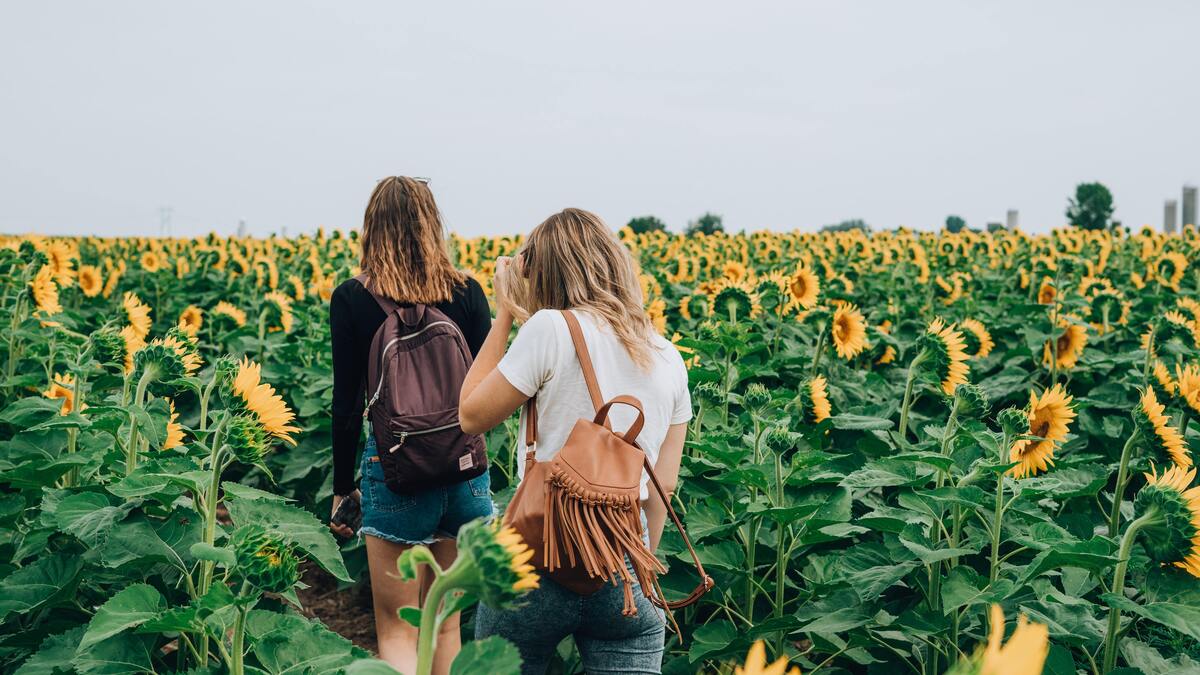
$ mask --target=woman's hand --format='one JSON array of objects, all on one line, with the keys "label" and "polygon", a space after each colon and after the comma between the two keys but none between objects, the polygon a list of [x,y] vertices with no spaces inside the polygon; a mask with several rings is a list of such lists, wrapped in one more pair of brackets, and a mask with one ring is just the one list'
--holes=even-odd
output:
[{"label": "woman's hand", "polygon": [[331,514],[331,518],[329,526],[332,532],[345,538],[353,537],[355,533],[348,525],[333,522],[333,517],[337,512],[342,500],[347,498],[352,499],[361,503],[361,492],[356,490],[348,496],[333,495]]}]

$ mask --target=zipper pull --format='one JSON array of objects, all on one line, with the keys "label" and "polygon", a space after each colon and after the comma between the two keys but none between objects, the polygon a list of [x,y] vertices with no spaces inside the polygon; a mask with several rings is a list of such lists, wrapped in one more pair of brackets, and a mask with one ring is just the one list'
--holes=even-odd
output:
[{"label": "zipper pull", "polygon": [[403,431],[399,433],[398,442],[389,449],[389,453],[393,453],[404,444],[409,432]]}]

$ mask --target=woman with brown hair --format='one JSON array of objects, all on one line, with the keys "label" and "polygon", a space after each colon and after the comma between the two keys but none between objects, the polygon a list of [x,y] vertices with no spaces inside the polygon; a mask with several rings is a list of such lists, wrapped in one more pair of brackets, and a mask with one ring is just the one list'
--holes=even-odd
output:
[{"label": "woman with brown hair", "polygon": [[[356,489],[354,468],[363,431],[366,379],[371,341],[387,316],[371,292],[390,298],[401,306],[420,304],[438,309],[459,328],[473,357],[479,350],[490,327],[490,309],[480,284],[453,266],[448,253],[441,216],[426,180],[391,176],[380,181],[368,200],[361,236],[361,268],[372,289],[368,290],[359,279],[349,279],[334,290],[329,306],[333,363],[333,396],[332,423],[334,515],[346,498],[362,502],[361,534],[365,535],[380,657],[402,672],[415,672],[417,629],[399,618],[396,611],[405,606],[419,606],[432,578],[405,583],[395,578],[397,557],[414,544],[427,544],[443,569],[456,558],[455,534],[463,523],[493,514],[488,472],[468,481],[405,494],[396,493],[385,484],[374,436],[368,432],[361,464],[362,488]],[[458,615],[442,623],[434,667],[435,673],[446,673],[460,646]],[[346,538],[355,534],[349,526],[331,517],[330,529]]]},{"label": "woman with brown hair", "polygon": [[[482,433],[501,423],[536,394],[537,435],[534,458],[543,463],[557,455],[577,421],[592,418],[595,412],[563,309],[572,311],[592,361],[602,401],[622,393],[640,400],[646,419],[635,441],[645,453],[667,495],[674,491],[691,408],[687,371],[678,350],[655,331],[645,311],[636,266],[629,252],[597,215],[578,209],[567,209],[552,216],[532,231],[515,259],[499,259],[495,274],[497,314],[486,340],[463,384],[458,417],[465,433]],[[575,639],[586,673],[659,673],[664,645],[664,615],[632,584],[637,613],[625,612],[625,582],[607,584],[591,595],[579,595],[545,576],[517,610],[498,611],[480,604],[476,617],[476,638],[498,635],[516,644],[523,660],[523,673],[543,674],[560,641],[570,635]],[[663,529],[667,505],[646,487],[650,476],[643,471],[640,490],[645,545],[655,551]],[[622,406],[609,412],[613,429],[628,429],[637,413]],[[514,319],[523,323],[511,346],[505,349]],[[521,439],[528,421],[522,418]]]}]

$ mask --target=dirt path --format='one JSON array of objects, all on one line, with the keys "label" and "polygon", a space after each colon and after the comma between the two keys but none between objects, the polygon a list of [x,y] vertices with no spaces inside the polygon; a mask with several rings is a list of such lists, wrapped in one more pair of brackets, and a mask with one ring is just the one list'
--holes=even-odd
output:
[{"label": "dirt path", "polygon": [[337,580],[314,564],[308,563],[304,566],[302,580],[310,587],[297,593],[304,607],[303,613],[308,617],[319,619],[331,630],[351,640],[354,644],[375,654],[377,650],[370,586],[365,583],[339,590]]}]

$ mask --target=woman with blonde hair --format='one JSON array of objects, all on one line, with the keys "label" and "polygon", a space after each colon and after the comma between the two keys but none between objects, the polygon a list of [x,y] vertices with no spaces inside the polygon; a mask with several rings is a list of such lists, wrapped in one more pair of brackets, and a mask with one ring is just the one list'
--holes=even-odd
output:
[{"label": "woman with blonde hair", "polygon": [[[405,674],[415,672],[417,629],[398,617],[399,608],[420,605],[432,578],[403,583],[395,577],[397,556],[415,544],[427,544],[443,569],[456,558],[455,536],[461,524],[493,513],[488,473],[449,485],[405,493],[395,492],[386,485],[374,434],[368,432],[361,464],[362,487],[356,490],[354,470],[363,428],[366,381],[372,339],[388,317],[374,293],[399,306],[425,305],[441,312],[458,328],[472,356],[478,352],[490,327],[490,308],[480,285],[452,264],[445,241],[443,224],[427,180],[393,176],[380,180],[369,199],[361,234],[361,269],[366,277],[347,280],[333,291],[329,313],[333,362],[332,444],[333,448],[333,514],[330,529],[346,538],[355,534],[345,517],[337,517],[345,499],[361,502],[361,534],[365,535],[380,657]],[[444,674],[461,646],[457,615],[442,623],[433,671]]]},{"label": "woman with blonde hair", "polygon": [[[553,215],[531,232],[515,258],[497,260],[494,283],[498,310],[489,333],[463,384],[459,416],[466,433],[482,433],[500,424],[530,398],[536,396],[537,437],[536,461],[550,461],[561,448],[576,421],[593,418],[594,410],[563,311],[568,309],[578,319],[604,401],[620,393],[634,396],[642,402],[646,421],[635,441],[646,454],[668,496],[675,489],[687,424],[692,415],[686,368],[678,351],[655,331],[645,311],[635,263],[627,249],[597,215],[578,209],[568,209]],[[480,604],[476,618],[476,638],[498,635],[516,644],[523,658],[523,673],[543,674],[561,639],[573,635],[587,673],[660,673],[664,641],[664,616],[635,588],[636,614],[624,615],[624,581],[606,585],[592,595],[578,595],[545,576],[517,610],[499,611]],[[666,504],[647,490],[648,475],[642,472],[641,503],[649,550],[656,549],[666,517]],[[637,415],[633,410],[613,409],[610,414],[613,429],[627,429]],[[523,322],[510,348],[505,349],[514,320]],[[528,420],[522,418],[521,439]]]}]

